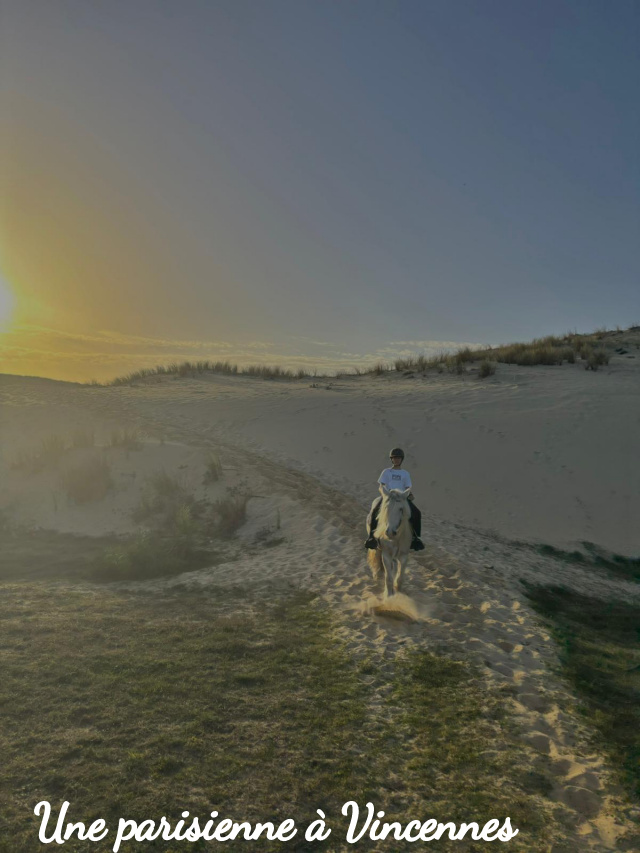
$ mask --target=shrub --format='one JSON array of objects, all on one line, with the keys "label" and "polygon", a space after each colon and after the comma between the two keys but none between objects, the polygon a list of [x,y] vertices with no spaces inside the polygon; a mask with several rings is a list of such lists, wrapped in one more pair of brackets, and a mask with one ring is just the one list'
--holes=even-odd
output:
[{"label": "shrub", "polygon": [[585,369],[595,371],[601,366],[609,363],[609,356],[603,348],[594,348],[584,356],[586,359]]},{"label": "shrub", "polygon": [[481,362],[479,369],[478,376],[481,379],[486,378],[495,374],[496,370],[496,366],[487,360]]},{"label": "shrub", "polygon": [[446,359],[446,367],[449,373],[454,373],[458,375],[463,375],[466,371],[466,362],[464,358],[459,358],[457,354],[456,355],[450,356]]},{"label": "shrub", "polygon": [[246,522],[246,511],[249,497],[245,495],[235,495],[220,500],[214,503],[211,508],[214,521],[214,533],[224,538],[229,538]]},{"label": "shrub", "polygon": [[147,488],[141,499],[139,506],[133,511],[133,519],[138,522],[146,521],[152,519],[158,527],[163,528],[175,529],[176,522],[181,508],[186,506],[191,507],[193,512],[195,508],[196,501],[194,497],[188,494],[186,488],[173,477],[162,470],[148,477]]},{"label": "shrub", "polygon": [[116,547],[108,549],[94,566],[94,574],[98,579],[114,581],[140,580],[180,573],[210,565],[215,559],[211,553],[198,549],[191,535],[173,536],[170,540],[144,532],[133,539]]},{"label": "shrub", "polygon": [[110,465],[102,456],[94,456],[81,463],[64,471],[62,477],[62,487],[69,499],[78,504],[95,501],[103,499],[113,484]]},{"label": "shrub", "polygon": [[197,530],[197,522],[194,516],[193,506],[188,503],[184,503],[177,508],[174,519],[174,525],[175,529],[179,534],[187,536],[195,534]]}]

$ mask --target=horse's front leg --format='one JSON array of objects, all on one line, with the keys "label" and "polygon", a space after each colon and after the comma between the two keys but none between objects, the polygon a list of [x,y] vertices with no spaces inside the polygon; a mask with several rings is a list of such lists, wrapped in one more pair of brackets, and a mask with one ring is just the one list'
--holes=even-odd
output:
[{"label": "horse's front leg", "polygon": [[396,570],[394,580],[393,589],[394,593],[400,592],[405,556],[399,556],[396,561]]},{"label": "horse's front leg", "polygon": [[394,561],[392,557],[383,551],[382,558],[385,571],[385,588],[384,597],[386,598],[393,594],[393,581]]}]

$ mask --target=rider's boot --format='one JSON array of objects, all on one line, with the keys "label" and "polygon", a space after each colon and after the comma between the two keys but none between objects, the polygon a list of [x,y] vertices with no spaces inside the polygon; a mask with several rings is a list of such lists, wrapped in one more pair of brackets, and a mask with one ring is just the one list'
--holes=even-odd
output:
[{"label": "rider's boot", "polygon": [[378,546],[378,542],[376,538],[371,534],[365,542],[364,544],[366,549],[376,549]]},{"label": "rider's boot", "polygon": [[420,537],[413,533],[413,537],[410,549],[416,551],[420,551],[426,549]]}]

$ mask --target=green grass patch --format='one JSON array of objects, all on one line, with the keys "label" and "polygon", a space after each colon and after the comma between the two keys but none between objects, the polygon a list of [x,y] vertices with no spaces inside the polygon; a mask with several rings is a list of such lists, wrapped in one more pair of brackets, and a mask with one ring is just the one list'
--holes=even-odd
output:
[{"label": "green grass patch", "polygon": [[92,564],[103,557],[106,550],[114,547],[118,541],[112,536],[95,537],[75,535],[40,529],[33,530],[18,527],[6,522],[0,529],[2,544],[0,551],[0,581],[17,581],[47,579],[52,580],[82,580],[87,578]]},{"label": "green grass patch", "polygon": [[[120,817],[177,820],[184,809],[205,819],[212,810],[236,820],[279,822],[291,816],[302,829],[321,807],[334,831],[328,849],[345,849],[346,822],[340,813],[344,801],[371,802],[405,826],[410,818],[484,822],[509,815],[521,834],[510,842],[510,850],[541,853],[550,847],[548,778],[510,733],[504,693],[488,693],[465,664],[420,652],[399,661],[382,705],[379,690],[389,686],[389,675],[375,658],[356,662],[336,638],[333,618],[317,599],[300,592],[272,606],[247,601],[245,590],[173,590],[170,596],[125,594],[104,588],[100,591],[39,584],[4,585],[0,604],[3,632],[4,673],[0,688],[1,784],[9,794],[3,814],[2,838],[9,839],[12,853],[37,850],[34,805],[42,800],[72,802],[68,819],[90,821],[103,817],[112,828]],[[145,842],[148,851],[203,851],[204,843],[155,843]],[[309,851],[301,832],[285,845],[254,843],[250,849]],[[439,841],[437,850],[473,851],[478,843]],[[64,848],[75,853],[87,850],[85,843],[70,839]],[[390,840],[387,850],[414,850],[415,845]],[[249,849],[244,840],[224,844],[229,852]],[[362,841],[357,849],[379,849],[379,843]]]},{"label": "green grass patch", "polygon": [[616,601],[605,601],[580,594],[558,586],[537,586],[525,583],[526,594],[537,612],[548,620],[559,647],[563,672],[575,688],[582,702],[582,712],[598,732],[601,743],[608,751],[626,789],[634,796],[640,796],[640,605]]},{"label": "green grass patch", "polygon": [[584,552],[578,550],[570,551],[563,550],[547,544],[536,546],[538,553],[564,562],[603,569],[615,575],[629,580],[640,581],[640,558],[633,558],[604,551],[592,543],[586,541],[581,543],[585,550]]},{"label": "green grass patch", "polygon": [[0,551],[0,581],[38,580],[111,581],[147,580],[212,566],[234,558],[227,550],[190,531],[167,534],[145,532],[132,536],[82,536],[47,530],[34,530],[7,525],[1,532],[3,539]]},{"label": "green grass patch", "polygon": [[[488,815],[503,819],[508,815],[520,832],[509,844],[509,849],[519,851],[542,850],[547,838],[548,802],[544,799],[554,786],[543,758],[530,756],[519,741],[519,734],[510,722],[506,704],[507,694],[495,688],[481,689],[476,681],[477,675],[467,664],[423,651],[417,651],[408,655],[397,667],[394,689],[395,700],[401,709],[402,731],[411,737],[411,746],[406,751],[405,773],[412,791],[428,803],[430,814],[443,816],[457,823],[476,821],[482,826]],[[437,850],[476,850],[478,842],[440,841]]]},{"label": "green grass patch", "polygon": [[[306,596],[295,596],[275,608],[263,608],[252,614],[226,614],[215,598],[230,599],[230,593],[129,597],[102,590],[100,594],[24,585],[5,589],[0,606],[4,627],[5,671],[0,692],[3,788],[12,793],[4,813],[4,838],[11,839],[11,851],[32,851],[37,848],[34,805],[42,800],[71,802],[76,821],[103,818],[115,826],[119,817],[158,819],[164,814],[176,821],[184,809],[206,818],[212,809],[238,820],[312,819],[317,807],[334,816],[348,795],[363,801],[376,797],[377,775],[369,772],[379,748],[363,730],[366,713],[364,690],[342,647],[331,638],[330,618]],[[204,844],[184,842],[169,849],[204,850]],[[285,847],[290,850],[306,850],[304,840],[297,837]],[[64,849],[84,852],[86,844],[69,840]],[[166,852],[166,843],[148,842],[144,849]],[[246,842],[229,842],[224,849],[246,850]],[[259,842],[250,849],[265,849]]]},{"label": "green grass patch", "polygon": [[221,556],[210,547],[205,547],[199,538],[188,531],[169,536],[162,536],[146,531],[137,535],[118,542],[103,550],[87,569],[86,575],[89,579],[104,581],[118,581],[145,580],[179,574],[215,565],[220,562]]}]

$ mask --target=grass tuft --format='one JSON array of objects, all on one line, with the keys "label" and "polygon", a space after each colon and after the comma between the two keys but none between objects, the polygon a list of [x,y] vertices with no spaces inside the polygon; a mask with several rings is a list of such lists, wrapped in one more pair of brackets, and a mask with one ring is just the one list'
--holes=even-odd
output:
[{"label": "grass tuft", "polygon": [[118,428],[111,431],[109,442],[109,446],[113,448],[122,448],[128,450],[139,450],[142,446],[141,436],[139,430],[132,428]]},{"label": "grass tuft", "polygon": [[67,449],[67,444],[61,436],[54,434],[43,438],[39,446],[31,450],[22,450],[18,452],[12,463],[11,467],[16,470],[20,470],[26,473],[38,473],[43,470],[56,467],[64,455]]},{"label": "grass tuft", "polygon": [[483,360],[480,365],[478,373],[478,378],[482,379],[486,378],[495,374],[496,370],[496,366],[487,360]]},{"label": "grass tuft", "polygon": [[216,453],[210,452],[207,457],[203,480],[203,484],[207,485],[215,483],[219,481],[222,475],[222,465],[219,457]]},{"label": "grass tuft", "polygon": [[213,530],[215,534],[223,538],[230,538],[246,521],[247,506],[249,497],[245,495],[230,495],[225,498],[217,501],[211,505],[211,513],[214,520]]}]

